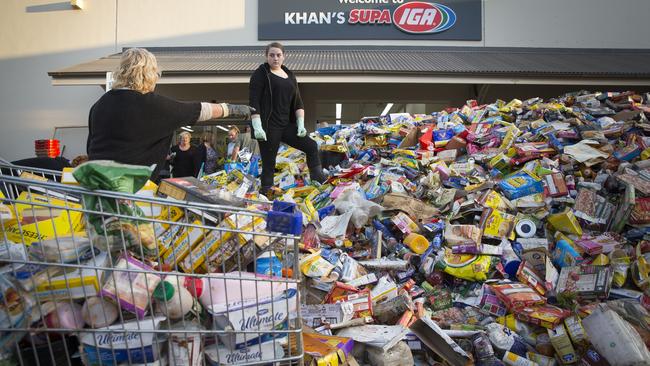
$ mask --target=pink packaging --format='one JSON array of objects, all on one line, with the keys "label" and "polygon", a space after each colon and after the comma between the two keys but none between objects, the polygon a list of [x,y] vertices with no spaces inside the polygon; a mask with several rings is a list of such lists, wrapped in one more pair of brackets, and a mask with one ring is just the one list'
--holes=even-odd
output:
[{"label": "pink packaging", "polygon": [[188,289],[190,293],[197,297],[203,306],[212,313],[218,313],[226,311],[232,308],[244,306],[248,304],[262,301],[278,295],[288,289],[298,289],[295,282],[280,282],[288,279],[278,277],[268,276],[247,272],[231,272],[226,274],[212,273],[207,277],[194,278],[186,277],[184,286]]},{"label": "pink packaging", "polygon": [[[148,308],[149,301],[155,288],[161,279],[158,275],[150,273],[146,273],[146,271],[153,271],[153,269],[131,256],[127,254],[121,257],[115,265],[113,271],[107,276],[107,280],[100,292],[101,296],[114,300],[124,310],[134,313],[140,319],[144,318]],[[141,270],[145,272],[136,272],[124,271],[125,269],[134,270]]]}]

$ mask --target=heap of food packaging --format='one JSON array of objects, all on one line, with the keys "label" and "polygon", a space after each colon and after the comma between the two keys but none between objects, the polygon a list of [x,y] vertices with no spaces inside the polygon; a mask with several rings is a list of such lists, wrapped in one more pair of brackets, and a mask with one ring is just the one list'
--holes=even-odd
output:
[{"label": "heap of food packaging", "polygon": [[[315,134],[331,177],[323,186],[309,181],[303,153],[287,147],[279,154],[274,188],[269,197],[258,196],[257,160],[234,166],[201,179],[171,178],[150,190],[175,199],[242,205],[269,212],[266,217],[243,222],[230,215],[213,218],[213,226],[255,232],[279,232],[301,236],[298,257],[254,237],[222,240],[188,228],[180,242],[171,225],[138,231],[139,245],[148,248],[103,259],[96,255],[91,260],[112,262],[98,266],[151,268],[164,263],[180,278],[185,274],[210,273],[216,276],[235,270],[247,270],[245,276],[286,277],[296,265],[303,280],[291,289],[284,283],[255,291],[235,285],[187,282],[149,274],[142,305],[126,301],[114,279],[97,284],[97,297],[79,299],[70,305],[84,317],[64,329],[114,326],[128,310],[139,318],[156,315],[147,313],[149,301],[180,305],[176,315],[163,312],[165,317],[201,318],[190,314],[198,302],[216,315],[226,290],[259,303],[282,292],[285,299],[300,291],[300,309],[285,308],[288,313],[299,310],[303,324],[303,343],[306,361],[315,365],[365,364],[390,365],[650,365],[650,355],[650,197],[650,95],[631,92],[603,93],[580,91],[546,101],[539,98],[495,102],[484,106],[470,99],[464,106],[424,115],[398,114],[366,118],[353,125],[320,127]],[[8,241],[31,244],[28,251],[49,245],[43,238],[28,238],[24,230],[4,230]],[[110,306],[116,318],[98,323],[90,315],[93,306]],[[12,280],[4,288],[19,288],[25,294],[40,290]],[[224,354],[242,344],[240,339],[232,339]],[[223,339],[214,349],[200,350],[209,356],[226,343]],[[197,293],[197,288],[211,287],[213,296]],[[170,209],[160,215],[167,218],[181,216]],[[80,216],[80,226],[93,226],[91,221]],[[199,216],[196,225],[205,224],[205,216]],[[82,180],[81,166],[73,175]],[[288,350],[271,349],[271,356]],[[4,253],[12,258],[27,254]],[[184,300],[169,300],[181,293]],[[273,204],[260,204],[268,198]]]}]

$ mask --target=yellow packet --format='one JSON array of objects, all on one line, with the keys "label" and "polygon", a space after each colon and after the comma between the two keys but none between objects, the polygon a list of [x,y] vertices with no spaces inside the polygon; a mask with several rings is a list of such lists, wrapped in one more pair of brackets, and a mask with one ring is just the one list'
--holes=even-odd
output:
[{"label": "yellow packet", "polygon": [[333,265],[326,260],[321,257],[320,250],[316,252],[306,256],[300,260],[300,267],[301,271],[305,276],[313,278],[319,278],[327,276],[334,269],[334,265]]},{"label": "yellow packet", "polygon": [[593,265],[600,266],[604,266],[609,265],[610,261],[608,257],[604,254],[601,253],[594,258],[591,264]]},{"label": "yellow packet", "polygon": [[488,207],[493,209],[500,210],[504,211],[509,209],[510,205],[506,201],[506,199],[494,190],[489,190],[479,198],[478,202],[484,207]]},{"label": "yellow packet", "polygon": [[581,237],[583,232],[573,212],[569,207],[566,210],[560,213],[552,214],[547,217],[547,221],[557,230],[563,232],[563,233],[574,234]]},{"label": "yellow packet", "polygon": [[510,168],[510,158],[509,158],[503,153],[499,153],[490,160],[488,164],[489,167],[492,168],[496,169],[500,171],[504,171]]},{"label": "yellow packet", "polygon": [[490,238],[494,238],[499,239],[507,237],[514,240],[514,234],[515,216],[492,208],[485,208],[481,217],[480,224],[483,230],[483,236]]},{"label": "yellow packet", "polygon": [[487,280],[487,274],[491,265],[492,257],[488,255],[462,254],[453,254],[451,249],[446,248],[443,260],[444,263],[439,263],[444,266],[443,271],[455,277],[471,281],[483,281]]},{"label": "yellow packet", "polygon": [[501,144],[499,148],[501,150],[505,150],[509,149],[512,145],[515,139],[520,133],[519,129],[513,125],[511,125],[508,129]]},{"label": "yellow packet", "polygon": [[364,141],[364,146],[367,147],[383,147],[387,146],[387,140],[385,135],[366,135]]}]

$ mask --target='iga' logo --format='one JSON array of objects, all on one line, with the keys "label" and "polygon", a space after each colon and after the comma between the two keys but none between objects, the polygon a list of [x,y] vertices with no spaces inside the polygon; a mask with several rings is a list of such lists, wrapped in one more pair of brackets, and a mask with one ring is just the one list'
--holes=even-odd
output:
[{"label": "'iga' logo", "polygon": [[444,31],[452,27],[456,21],[456,14],[452,9],[444,5],[433,3],[429,3],[416,1],[400,5],[393,13],[393,21],[396,26],[403,31],[410,33],[422,34],[423,33],[436,33]]}]

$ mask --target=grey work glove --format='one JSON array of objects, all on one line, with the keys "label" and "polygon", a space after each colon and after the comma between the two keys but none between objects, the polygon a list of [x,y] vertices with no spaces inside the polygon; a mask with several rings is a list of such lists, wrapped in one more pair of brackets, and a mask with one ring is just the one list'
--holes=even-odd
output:
[{"label": "grey work glove", "polygon": [[230,117],[247,120],[250,120],[252,113],[256,111],[254,108],[246,105],[229,104],[225,104],[224,117]]}]

